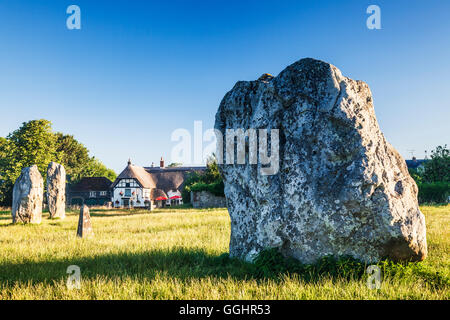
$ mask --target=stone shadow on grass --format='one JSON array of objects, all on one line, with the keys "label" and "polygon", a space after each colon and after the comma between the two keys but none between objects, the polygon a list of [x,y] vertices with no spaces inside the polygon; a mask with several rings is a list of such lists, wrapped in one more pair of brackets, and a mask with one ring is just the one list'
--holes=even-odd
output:
[{"label": "stone shadow on grass", "polygon": [[[4,224],[0,224],[0,227],[8,227],[16,225],[17,224],[12,223],[12,221],[10,223]],[[9,219],[11,220],[13,219]]]}]

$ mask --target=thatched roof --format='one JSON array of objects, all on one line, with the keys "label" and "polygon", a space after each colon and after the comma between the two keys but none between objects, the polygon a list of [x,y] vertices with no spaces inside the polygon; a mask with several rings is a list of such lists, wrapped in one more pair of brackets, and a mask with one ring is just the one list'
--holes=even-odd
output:
[{"label": "thatched roof", "polygon": [[180,190],[182,185],[183,184],[186,177],[183,171],[173,171],[173,172],[169,172],[151,173],[151,174],[155,179],[157,184],[156,185],[158,189],[162,189],[166,192]]},{"label": "thatched roof", "polygon": [[108,179],[104,177],[84,177],[77,183],[68,187],[69,191],[74,192],[79,192],[100,191],[107,191],[110,189],[111,185],[112,182]]},{"label": "thatched roof", "polygon": [[156,188],[164,190],[167,194],[170,191],[181,191],[182,187],[187,176],[190,172],[199,171],[203,171],[207,168],[203,167],[174,167],[170,168],[150,167],[145,169],[153,178],[156,183]]},{"label": "thatched roof", "polygon": [[151,175],[142,167],[136,166],[130,163],[129,163],[127,167],[122,171],[115,181],[112,186],[114,188],[118,182],[122,179],[135,179],[143,188],[147,188],[150,189],[156,187],[156,184]]},{"label": "thatched roof", "polygon": [[187,176],[191,172],[198,171],[196,172],[204,171],[207,167],[170,167],[166,168],[156,167],[141,167],[133,165],[129,161],[128,165],[116,179],[112,186],[114,188],[121,179],[134,179],[144,188],[151,189],[151,200],[161,196],[166,197],[169,191],[181,191],[182,187]]},{"label": "thatched roof", "polygon": [[155,199],[159,197],[164,197],[168,199],[168,197],[167,195],[163,190],[154,188],[152,190],[151,188],[151,193],[150,197],[151,199]]}]

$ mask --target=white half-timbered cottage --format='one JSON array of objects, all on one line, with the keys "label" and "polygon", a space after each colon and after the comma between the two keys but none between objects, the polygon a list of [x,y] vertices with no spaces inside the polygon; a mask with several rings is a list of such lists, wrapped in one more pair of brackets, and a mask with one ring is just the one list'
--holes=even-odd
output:
[{"label": "white half-timbered cottage", "polygon": [[165,167],[163,159],[161,157],[160,167],[142,167],[133,165],[129,159],[127,166],[117,178],[112,185],[112,200],[114,207],[139,208],[152,208],[165,206],[182,204],[181,190],[188,173],[196,171],[204,171],[206,167]]}]

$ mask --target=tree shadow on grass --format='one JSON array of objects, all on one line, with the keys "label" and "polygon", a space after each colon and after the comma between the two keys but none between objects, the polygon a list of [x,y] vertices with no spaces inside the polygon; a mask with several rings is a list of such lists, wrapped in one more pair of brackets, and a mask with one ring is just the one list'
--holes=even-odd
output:
[{"label": "tree shadow on grass", "polygon": [[10,211],[0,211],[0,221],[3,220],[12,220],[12,216]]},{"label": "tree shadow on grass", "polygon": [[32,261],[26,261],[19,263],[4,262],[0,264],[0,282],[48,282],[68,277],[66,270],[69,265],[76,265],[80,267],[83,278],[94,278],[98,276],[102,276],[113,279],[123,277],[135,277],[153,279],[159,272],[182,280],[193,278],[204,278],[210,276],[225,278],[232,277],[238,279],[247,279],[252,277],[253,271],[251,264],[235,259],[230,259],[227,253],[219,256],[209,254],[201,250],[174,249],[169,251],[161,250],[138,253],[122,253],[85,257],[36,262]]},{"label": "tree shadow on grass", "polygon": [[[260,266],[237,259],[230,258],[228,253],[217,255],[210,254],[200,249],[190,249],[179,248],[170,250],[158,250],[141,253],[120,253],[94,256],[90,257],[70,258],[47,261],[26,261],[18,263],[5,262],[0,264],[0,283],[8,282],[9,286],[15,283],[52,283],[53,281],[66,280],[68,276],[67,269],[70,265],[75,265],[80,267],[82,279],[94,279],[99,276],[114,280],[127,277],[152,280],[159,274],[163,274],[171,278],[176,278],[182,281],[193,279],[201,279],[209,277],[226,279],[231,278],[235,280],[247,280],[254,279],[258,281],[269,279],[279,282],[286,273],[275,270],[261,272]],[[308,281],[315,281],[320,278],[309,278]]]},{"label": "tree shadow on grass", "polygon": [[119,217],[124,216],[122,217],[129,216],[134,216],[143,215],[147,215],[151,213],[150,211],[138,211],[132,212],[134,211],[119,213],[100,213],[103,211],[96,211],[92,210],[91,212],[90,210],[90,216],[93,217]]},{"label": "tree shadow on grass", "polygon": [[[137,216],[141,215],[162,214],[179,213],[188,211],[192,211],[194,209],[187,207],[168,207],[166,208],[160,208],[151,210],[139,209],[134,210],[132,209],[128,210],[124,209],[113,209],[109,210],[101,209],[90,209],[90,215],[94,217],[104,217]],[[211,211],[218,210],[215,208],[210,208],[201,210],[205,211]],[[104,213],[106,212],[112,212],[110,213]]]},{"label": "tree shadow on grass", "polygon": [[[209,277],[239,280],[248,280],[253,279],[258,281],[270,279],[276,282],[284,281],[282,276],[296,274],[304,281],[316,283],[325,277],[332,280],[353,279],[359,280],[364,278],[366,265],[350,259],[336,260],[332,258],[325,258],[315,265],[303,265],[292,260],[282,260],[273,251],[269,251],[254,263],[250,263],[229,257],[228,253],[217,255],[210,254],[200,249],[194,249],[177,248],[170,250],[158,250],[140,253],[121,253],[75,258],[36,262],[32,261],[26,261],[19,263],[4,262],[0,264],[0,283],[6,282],[10,285],[17,283],[49,283],[60,280],[66,280],[68,276],[67,271],[68,266],[75,265],[80,267],[82,279],[94,279],[100,276],[114,280],[127,277],[152,280],[160,273],[183,281],[193,279],[201,279]],[[449,289],[449,279],[429,270],[423,269],[415,264],[408,266],[385,261],[378,264],[385,274],[391,276],[400,276],[413,272],[417,278],[421,278],[437,289]]]}]

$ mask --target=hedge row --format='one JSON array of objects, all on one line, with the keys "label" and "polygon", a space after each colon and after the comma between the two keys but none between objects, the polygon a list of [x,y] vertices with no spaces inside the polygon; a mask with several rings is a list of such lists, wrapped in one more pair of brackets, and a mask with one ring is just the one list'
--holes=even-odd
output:
[{"label": "hedge row", "polygon": [[435,182],[433,183],[418,183],[419,192],[418,197],[419,203],[423,204],[424,203],[435,203],[440,204],[448,202],[450,195],[450,183],[442,182]]},{"label": "hedge row", "polygon": [[224,196],[224,186],[223,181],[219,181],[209,184],[204,183],[200,182],[197,182],[190,186],[190,191],[208,191],[217,196]]}]

